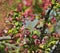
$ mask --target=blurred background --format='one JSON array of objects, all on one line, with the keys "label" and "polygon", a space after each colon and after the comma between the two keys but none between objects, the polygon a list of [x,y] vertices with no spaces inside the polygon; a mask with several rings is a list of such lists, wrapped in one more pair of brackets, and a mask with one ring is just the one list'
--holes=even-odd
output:
[{"label": "blurred background", "polygon": [[5,21],[4,23],[5,18],[9,12],[14,10],[17,6],[17,4],[21,1],[17,0],[0,0],[0,30],[4,29],[6,26]]}]

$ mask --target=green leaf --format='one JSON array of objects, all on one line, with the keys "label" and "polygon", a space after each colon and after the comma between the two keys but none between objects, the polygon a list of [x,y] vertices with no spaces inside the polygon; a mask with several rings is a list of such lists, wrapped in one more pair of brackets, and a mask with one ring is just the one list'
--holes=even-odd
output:
[{"label": "green leaf", "polygon": [[13,31],[13,35],[14,34],[18,33],[17,29],[14,29]]},{"label": "green leaf", "polygon": [[20,27],[18,27],[20,26],[16,27],[17,31]]},{"label": "green leaf", "polygon": [[55,2],[55,0],[52,0],[53,5]]},{"label": "green leaf", "polygon": [[42,8],[40,8],[36,3],[34,7],[34,8],[36,12],[37,13],[41,13],[43,11]]},{"label": "green leaf", "polygon": [[34,30],[33,33],[34,34],[38,35],[39,37],[40,35],[40,31],[38,30]]},{"label": "green leaf", "polygon": [[19,12],[14,11],[14,15],[13,18],[15,18],[19,16]]},{"label": "green leaf", "polygon": [[18,45],[20,43],[20,39],[18,39],[17,42]]},{"label": "green leaf", "polygon": [[50,51],[52,49],[48,48],[47,47],[46,51]]},{"label": "green leaf", "polygon": [[59,3],[55,3],[57,4],[56,7],[57,8],[59,8],[60,10],[60,4]]},{"label": "green leaf", "polygon": [[56,42],[57,41],[52,41],[47,45],[50,46],[51,44],[55,44]]},{"label": "green leaf", "polygon": [[8,33],[12,33],[13,30],[11,28],[8,32]]},{"label": "green leaf", "polygon": [[15,26],[18,26],[19,23],[17,22],[15,22]]}]

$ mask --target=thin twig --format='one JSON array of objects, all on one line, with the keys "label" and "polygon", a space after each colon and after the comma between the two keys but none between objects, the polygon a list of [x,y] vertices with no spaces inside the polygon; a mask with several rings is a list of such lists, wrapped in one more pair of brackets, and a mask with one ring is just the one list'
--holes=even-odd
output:
[{"label": "thin twig", "polygon": [[12,39],[11,36],[2,36],[4,37],[0,37],[0,40],[8,40]]},{"label": "thin twig", "polygon": [[0,44],[7,45],[5,46],[11,47],[15,49],[21,48],[19,47],[14,45],[16,44],[11,44],[3,42],[0,42]]}]

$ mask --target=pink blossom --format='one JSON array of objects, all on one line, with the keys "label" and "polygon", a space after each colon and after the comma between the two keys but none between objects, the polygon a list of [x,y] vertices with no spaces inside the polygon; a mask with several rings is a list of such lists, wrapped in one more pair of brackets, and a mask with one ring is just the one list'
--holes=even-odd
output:
[{"label": "pink blossom", "polygon": [[7,52],[8,51],[8,47],[6,45],[5,51]]},{"label": "pink blossom", "polygon": [[30,35],[30,31],[29,30],[25,30],[27,31],[25,32],[27,36]]},{"label": "pink blossom", "polygon": [[34,39],[38,38],[37,35],[33,35],[32,38]]},{"label": "pink blossom", "polygon": [[29,6],[31,6],[33,1],[34,0],[22,0],[24,5]]},{"label": "pink blossom", "polygon": [[21,3],[19,3],[17,7],[17,11],[20,12],[22,10],[23,4]]},{"label": "pink blossom", "polygon": [[23,25],[21,28],[22,32],[25,28]]},{"label": "pink blossom", "polygon": [[51,20],[52,23],[55,23],[57,21],[55,17],[54,16]]},{"label": "pink blossom", "polygon": [[34,41],[35,45],[40,44],[40,40],[38,39],[37,39]]}]

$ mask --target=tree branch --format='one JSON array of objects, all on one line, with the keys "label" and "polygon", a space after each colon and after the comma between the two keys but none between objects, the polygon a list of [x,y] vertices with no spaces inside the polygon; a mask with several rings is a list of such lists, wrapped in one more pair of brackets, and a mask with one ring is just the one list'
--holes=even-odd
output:
[{"label": "tree branch", "polygon": [[11,47],[15,49],[21,48],[19,47],[14,45],[16,44],[11,44],[3,42],[0,42],[0,44],[7,45],[5,46]]},{"label": "tree branch", "polygon": [[3,40],[8,40],[13,39],[9,36],[2,36],[4,37],[0,37],[0,41]]},{"label": "tree branch", "polygon": [[52,4],[52,5],[50,9],[45,16],[45,20],[44,25],[42,29],[40,39],[42,40],[44,36],[45,32],[44,34],[46,27],[46,22],[48,22],[48,19],[51,11],[55,5],[56,4]]}]

